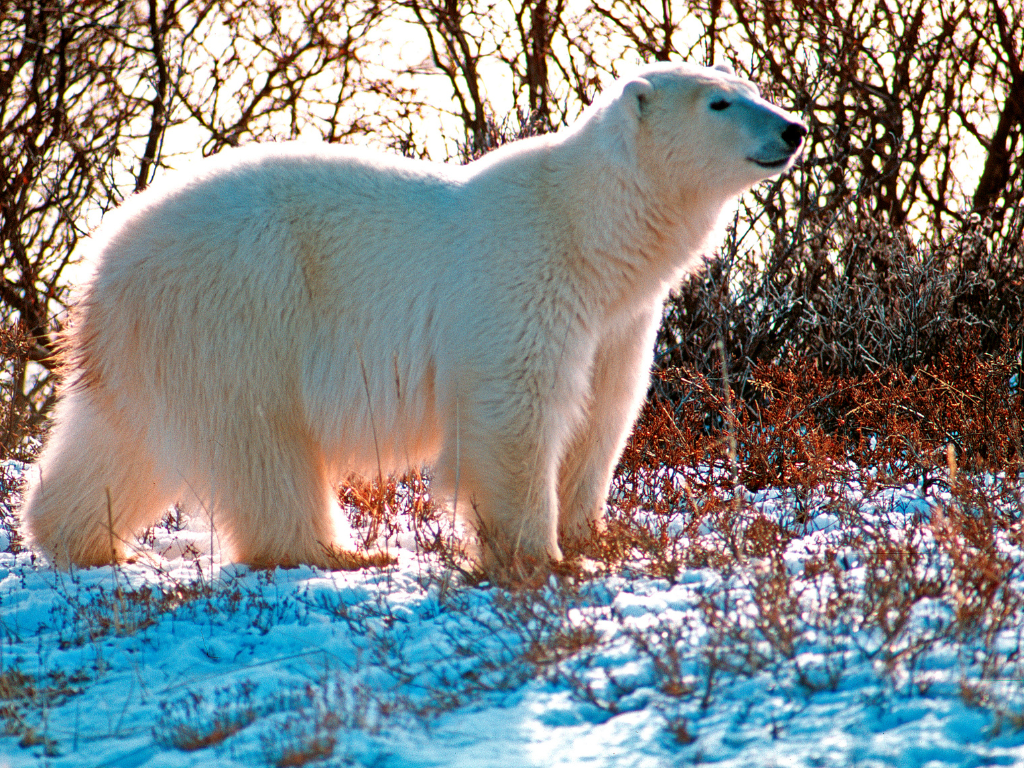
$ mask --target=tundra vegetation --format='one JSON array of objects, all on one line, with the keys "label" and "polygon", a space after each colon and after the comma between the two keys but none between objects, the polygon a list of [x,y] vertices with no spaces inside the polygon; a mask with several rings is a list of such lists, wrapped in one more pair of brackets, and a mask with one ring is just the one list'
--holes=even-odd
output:
[{"label": "tundra vegetation", "polygon": [[[332,591],[300,586],[285,573],[221,574],[209,546],[179,546],[188,524],[178,509],[147,535],[140,551],[173,539],[177,552],[88,575],[51,578],[55,608],[31,658],[33,640],[8,622],[0,623],[0,715],[13,742],[45,754],[69,753],[79,741],[50,731],[50,715],[112,674],[104,639],[153,636],[180,622],[242,616],[260,633],[317,612],[365,637],[359,674],[328,670],[313,683],[280,685],[269,696],[241,677],[219,688],[199,679],[158,700],[150,738],[168,751],[214,749],[253,732],[263,761],[280,766],[348,759],[343,734],[405,727],[542,678],[606,718],[634,709],[641,687],[679,751],[701,746],[702,716],[742,680],[757,681],[804,705],[868,669],[879,705],[953,687],[960,702],[985,714],[990,738],[1024,729],[1021,657],[1024,628],[1024,397],[1021,386],[1024,343],[1024,8],[1020,0],[809,3],[417,0],[58,2],[13,0],[0,9],[0,348],[3,568],[25,583],[40,566],[21,545],[16,516],[18,468],[36,452],[54,398],[55,344],[77,277],[76,246],[107,209],[190,157],[249,142],[301,137],[352,142],[437,160],[466,161],[519,136],[551,131],[573,119],[604,83],[641,61],[728,62],[774,102],[802,116],[810,130],[803,161],[792,173],[748,192],[720,250],[670,299],[658,341],[655,382],[614,484],[607,531],[540,588],[513,592],[484,587],[459,554],[448,515],[431,501],[428,478],[419,474],[341,487],[338,496],[366,556],[345,565],[410,573],[448,623],[453,662],[422,674],[396,631],[396,606],[383,597],[354,607]],[[690,613],[649,614],[644,623],[613,597],[642,584],[686,585],[697,580]],[[614,671],[610,655],[625,644],[644,669],[643,686]],[[77,667],[52,663],[43,643],[82,650]],[[5,583],[0,603],[16,601],[17,584]]]}]

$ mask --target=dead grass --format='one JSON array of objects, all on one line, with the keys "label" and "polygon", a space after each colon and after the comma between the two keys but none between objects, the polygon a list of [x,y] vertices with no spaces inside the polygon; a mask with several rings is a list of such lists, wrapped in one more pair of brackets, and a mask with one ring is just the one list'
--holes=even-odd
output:
[{"label": "dead grass", "polygon": [[[928,337],[913,366],[872,339],[869,365],[853,348],[882,327],[866,320],[831,357],[785,351],[739,357],[757,340],[731,341],[701,364],[687,363],[679,347],[663,357],[652,391],[616,472],[604,530],[541,579],[483,591],[494,611],[476,610],[483,576],[472,564],[450,510],[436,503],[425,474],[347,483],[338,494],[359,538],[357,552],[334,551],[337,570],[389,568],[397,544],[417,551],[419,577],[453,621],[447,638],[451,652],[415,697],[395,688],[341,687],[337,675],[290,694],[261,699],[243,686],[211,692],[192,691],[164,703],[153,737],[166,747],[192,752],[232,741],[260,719],[275,721],[274,737],[260,741],[266,765],[295,766],[347,759],[340,735],[350,729],[374,734],[391,722],[425,721],[483,698],[505,694],[540,676],[564,687],[602,717],[652,702],[663,715],[667,737],[683,746],[699,737],[698,717],[735,679],[762,677],[794,699],[840,689],[847,675],[870,666],[886,696],[924,695],[932,684],[927,661],[934,653],[954,654],[965,673],[958,687],[964,703],[991,715],[993,733],[1022,728],[1024,569],[1024,447],[1021,333],[970,320],[963,297],[943,336]],[[260,633],[317,608],[366,639],[362,660],[404,682],[410,664],[396,615],[383,600],[372,611],[276,591],[274,570],[259,573],[256,584],[230,578],[211,583],[197,557],[194,577],[157,570],[142,584],[115,571],[109,584],[61,576],[56,587],[66,597],[56,609],[60,646],[95,648],[91,674],[103,675],[103,638],[153,633],[177,617],[242,613]],[[0,668],[0,709],[7,731],[52,755],[61,750],[46,728],[46,712],[88,683],[89,678],[30,678],[11,665]],[[702,585],[692,613],[664,615],[640,625],[618,610],[608,585],[655,579],[671,586],[687,583],[697,574]],[[903,302],[914,284],[929,312],[938,312],[933,286],[911,281],[907,265],[887,287],[873,283],[874,301]],[[609,644],[626,642],[644,671],[632,681],[605,669]],[[0,517],[10,553],[21,549],[11,499],[17,494],[4,469]],[[948,296],[964,296],[944,272]]]},{"label": "dead grass", "polygon": [[[12,668],[0,672],[0,718],[4,734],[18,737],[21,748],[42,747],[43,756],[50,757],[60,756],[59,742],[49,735],[47,714],[49,710],[62,704],[65,700],[82,692],[84,684],[89,683],[89,676],[82,671],[71,675],[55,671],[40,677],[33,677]],[[42,713],[42,717],[36,717],[37,713]]]}]

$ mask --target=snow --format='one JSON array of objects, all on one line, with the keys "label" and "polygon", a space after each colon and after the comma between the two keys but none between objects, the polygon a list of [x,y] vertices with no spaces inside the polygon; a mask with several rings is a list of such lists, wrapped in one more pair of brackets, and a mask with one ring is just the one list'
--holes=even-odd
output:
[{"label": "snow", "polygon": [[[958,606],[944,595],[916,600],[894,644],[852,607],[864,606],[872,567],[844,535],[837,510],[811,504],[815,511],[779,561],[750,559],[749,567],[684,569],[672,582],[631,568],[568,585],[555,580],[533,593],[513,594],[489,585],[464,585],[415,547],[415,537],[400,531],[386,543],[397,564],[385,570],[326,572],[310,568],[258,572],[223,562],[202,515],[154,531],[134,564],[57,573],[30,552],[0,551],[0,711],[11,735],[0,736],[0,766],[192,768],[275,765],[528,767],[533,766],[675,766],[704,762],[724,766],[905,766],[909,768],[1024,764],[1024,699],[1020,663],[1024,620],[1018,615],[991,630],[960,636],[948,631]],[[920,576],[954,567],[919,520],[938,509],[943,499],[906,487],[850,492],[865,525],[885,529],[894,543],[909,538],[926,554],[915,566]],[[769,519],[792,520],[792,505],[783,491],[744,492],[747,505]],[[783,577],[796,608],[772,625],[764,591]],[[997,542],[1007,561],[1017,565],[1007,577],[1018,594],[1023,585],[1020,539]],[[19,465],[4,466],[3,520],[13,519]],[[846,611],[829,611],[841,587],[859,589]],[[838,571],[814,570],[828,548]]]}]

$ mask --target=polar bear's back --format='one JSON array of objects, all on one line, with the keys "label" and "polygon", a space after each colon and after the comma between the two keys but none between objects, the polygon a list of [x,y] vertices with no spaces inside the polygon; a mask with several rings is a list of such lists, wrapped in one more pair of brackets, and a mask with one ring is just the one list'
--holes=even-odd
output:
[{"label": "polar bear's back", "polygon": [[398,226],[448,231],[438,225],[438,213],[458,205],[460,185],[448,167],[329,145],[312,147],[293,143],[277,145],[259,145],[233,150],[197,163],[179,176],[130,199],[101,231],[98,262],[107,273],[152,259],[173,263],[176,268],[203,270],[216,263],[255,270],[303,257],[303,246],[332,246],[335,254],[378,243]]},{"label": "polar bear's back", "polygon": [[[257,410],[272,418],[300,421],[340,446],[366,446],[365,454],[345,457],[354,469],[375,464],[387,446],[374,445],[373,432],[392,433],[411,423],[431,425],[436,404],[433,388],[413,387],[436,367],[432,307],[456,297],[443,295],[451,265],[461,222],[472,221],[459,212],[462,184],[444,167],[326,147],[311,152],[298,144],[237,151],[194,168],[184,181],[134,197],[96,237],[96,272],[77,311],[71,346],[79,382],[121,401],[120,410],[150,424],[163,441],[195,446],[200,437],[215,433],[235,440],[231,413]],[[406,457],[382,457],[388,466]],[[185,465],[202,459],[185,455]],[[344,412],[345,420],[326,416]],[[436,450],[424,444],[419,453]],[[225,397],[235,406],[225,410]]]}]

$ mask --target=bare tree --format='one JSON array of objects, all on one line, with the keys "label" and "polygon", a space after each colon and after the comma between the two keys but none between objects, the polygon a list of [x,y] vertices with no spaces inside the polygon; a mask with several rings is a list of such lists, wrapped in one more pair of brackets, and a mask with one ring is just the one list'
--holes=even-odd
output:
[{"label": "bare tree", "polygon": [[[511,133],[550,131],[570,122],[590,102],[600,85],[602,74],[613,73],[621,48],[594,56],[592,32],[599,31],[588,12],[571,11],[567,0],[492,0],[484,4],[467,0],[403,0],[400,4],[428,42],[432,64],[448,81],[455,107],[454,112],[465,129],[463,159],[474,157],[500,143],[507,132],[503,123],[510,110],[519,123]],[[497,89],[486,81],[499,68],[511,108],[496,109]]]},{"label": "bare tree", "polygon": [[1006,211],[1019,208],[1024,201],[1024,80],[1024,38],[1020,35],[1024,24],[1024,7],[1018,4],[990,0],[985,10],[969,19],[974,38],[966,63],[968,71],[977,72],[972,82],[984,82],[984,96],[975,95],[972,101],[976,104],[991,92],[997,93],[996,106],[998,116],[994,131],[987,135],[976,123],[977,110],[970,110],[967,104],[957,105],[955,112],[966,130],[976,137],[986,152],[983,170],[973,197],[973,212],[1002,218]]},{"label": "bare tree", "polygon": [[[118,197],[115,175],[132,115],[138,112],[141,101],[123,86],[137,63],[135,51],[145,45],[141,35],[125,36],[124,30],[141,25],[134,5],[111,3],[82,13],[58,3],[53,5],[28,1],[6,6],[0,18],[0,49],[8,52],[0,70],[0,230],[3,256],[3,275],[0,285],[3,320],[32,360],[46,361],[53,351],[53,319],[65,310],[69,291],[66,272],[89,210],[110,208]],[[23,412],[41,407],[37,395],[50,392],[48,372],[39,369],[33,377],[24,359],[13,356],[5,360],[3,386],[10,390],[9,423],[20,424]],[[18,434],[9,436],[9,445],[17,442]]]},{"label": "bare tree", "polygon": [[103,212],[118,204],[126,194],[144,188],[170,160],[169,145],[184,153],[197,146],[207,153],[252,139],[293,137],[309,129],[329,141],[369,129],[349,106],[356,94],[379,92],[396,99],[387,82],[373,81],[361,72],[362,49],[383,14],[380,3],[339,1],[294,3],[181,0],[150,0],[141,3],[17,0],[3,3],[0,18],[0,196],[0,236],[3,270],[0,286],[0,313],[7,341],[0,378],[9,424],[3,447],[11,451],[25,430],[37,424],[51,401],[54,336],[69,302],[69,273],[80,240]]},{"label": "bare tree", "polygon": [[[885,278],[894,254],[914,254],[930,243],[954,243],[941,269],[974,270],[964,285],[1012,285],[1020,254],[1024,184],[1024,45],[1022,0],[868,0],[746,3],[739,0],[590,0],[183,0],[46,0],[0,0],[0,309],[3,361],[0,377],[8,420],[7,451],[43,415],[51,399],[54,334],[63,321],[78,242],[102,214],[170,166],[244,142],[309,136],[329,141],[370,141],[421,156],[439,113],[453,116],[463,135],[445,137],[461,159],[469,159],[514,136],[554,130],[574,119],[605,82],[641,61],[686,60],[708,64],[728,61],[776,101],[804,115],[812,131],[803,163],[795,173],[754,190],[717,268],[706,274],[715,291],[729,291],[740,269],[747,284],[741,300],[714,322],[732,322],[735,355],[773,355],[779,337],[826,315],[822,286]],[[674,306],[662,343],[669,349],[704,321],[689,297]],[[391,38],[419,42],[430,63],[403,59]],[[1013,315],[1008,303],[992,309],[994,318]]]},{"label": "bare tree", "polygon": [[605,37],[624,35],[645,59],[687,59],[709,64],[726,58],[774,100],[802,114],[812,129],[803,162],[795,173],[749,192],[737,225],[711,269],[692,279],[672,302],[661,335],[662,363],[714,368],[722,341],[740,384],[758,361],[776,361],[786,354],[813,354],[822,366],[845,372],[927,362],[969,328],[981,334],[983,351],[1001,345],[1003,329],[1019,327],[1024,232],[1020,82],[1024,6],[1017,0],[970,2],[855,0],[841,4],[718,1],[657,4],[596,0],[591,6]]},{"label": "bare tree", "polygon": [[362,70],[364,45],[384,14],[380,3],[339,0],[302,0],[298,2],[221,0],[212,7],[197,3],[202,12],[190,14],[174,40],[178,59],[172,91],[184,117],[207,137],[201,151],[207,155],[247,141],[292,138],[306,133],[327,141],[337,141],[372,129],[354,109],[353,99],[369,90],[394,98],[388,81],[371,81]]}]

